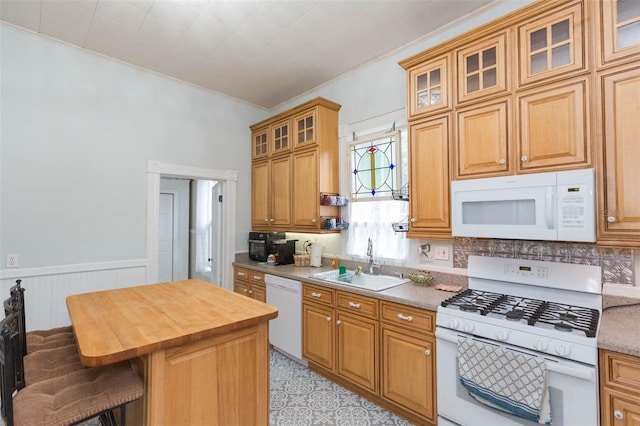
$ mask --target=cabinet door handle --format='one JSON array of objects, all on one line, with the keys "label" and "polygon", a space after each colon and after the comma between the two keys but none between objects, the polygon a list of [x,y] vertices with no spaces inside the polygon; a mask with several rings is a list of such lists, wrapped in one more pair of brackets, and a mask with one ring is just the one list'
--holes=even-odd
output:
[{"label": "cabinet door handle", "polygon": [[609,216],[608,215],[607,220],[609,223],[613,223],[616,222],[616,217],[614,216]]},{"label": "cabinet door handle", "polygon": [[342,321],[341,320],[337,320],[336,323],[337,325],[341,325]]},{"label": "cabinet door handle", "polygon": [[253,291],[251,290],[250,289],[249,294],[253,294]]},{"label": "cabinet door handle", "polygon": [[326,317],[326,321],[328,322],[331,321],[331,317]]},{"label": "cabinet door handle", "polygon": [[311,295],[313,297],[319,298],[323,295],[320,293],[316,292],[312,292]]},{"label": "cabinet door handle", "polygon": [[431,351],[430,349],[426,349],[424,353],[425,353],[426,356],[430,356],[431,355]]},{"label": "cabinet door handle", "polygon": [[269,219],[267,218],[264,219],[265,222],[269,222]]},{"label": "cabinet door handle", "polygon": [[316,223],[316,218],[314,218],[310,221],[313,223]]},{"label": "cabinet door handle", "polygon": [[274,222],[274,219],[272,218],[268,220],[271,222]]},{"label": "cabinet door handle", "polygon": [[246,293],[249,291],[247,289],[243,289],[243,292]]},{"label": "cabinet door handle", "polygon": [[416,218],[413,217],[409,220],[413,223],[417,222],[416,221]]},{"label": "cabinet door handle", "polygon": [[398,319],[403,320],[410,322],[414,319],[413,318],[412,316],[406,316],[400,313],[398,313],[397,316]]},{"label": "cabinet door handle", "polygon": [[499,162],[499,164],[505,164],[506,162],[506,160],[504,159],[500,159]]},{"label": "cabinet door handle", "polygon": [[359,309],[361,305],[360,303],[349,302],[349,306],[356,309]]},{"label": "cabinet door handle", "polygon": [[624,417],[623,413],[619,410],[615,410],[614,413],[614,417],[619,420],[623,419]]},{"label": "cabinet door handle", "polygon": [[526,162],[528,161],[528,157],[526,156],[522,156],[521,159],[522,162]]}]

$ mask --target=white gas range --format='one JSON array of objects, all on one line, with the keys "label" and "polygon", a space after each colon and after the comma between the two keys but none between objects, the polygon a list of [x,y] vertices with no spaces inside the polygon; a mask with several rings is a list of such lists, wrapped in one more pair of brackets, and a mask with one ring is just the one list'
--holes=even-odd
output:
[{"label": "white gas range", "polygon": [[536,360],[543,365],[545,387],[550,401],[551,421],[553,425],[599,425],[597,361],[597,335],[602,305],[601,267],[529,260],[470,256],[468,265],[469,289],[445,301],[438,309],[436,317],[438,401],[439,424],[482,425],[511,425],[516,424],[533,425],[537,422],[498,410],[474,398],[460,380],[460,359],[466,360],[458,348],[464,340],[495,349],[501,354],[515,354]]}]

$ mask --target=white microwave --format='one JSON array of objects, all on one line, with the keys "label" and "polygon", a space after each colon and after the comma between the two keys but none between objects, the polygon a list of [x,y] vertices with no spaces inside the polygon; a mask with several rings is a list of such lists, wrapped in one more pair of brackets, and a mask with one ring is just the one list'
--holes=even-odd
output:
[{"label": "white microwave", "polygon": [[452,202],[452,236],[469,237],[595,242],[595,176],[594,169],[577,170],[455,181],[451,182]]}]

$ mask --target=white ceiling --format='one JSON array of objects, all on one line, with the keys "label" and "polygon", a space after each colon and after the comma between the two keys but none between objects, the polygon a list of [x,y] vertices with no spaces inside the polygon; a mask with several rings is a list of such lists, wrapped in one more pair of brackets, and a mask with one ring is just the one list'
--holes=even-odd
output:
[{"label": "white ceiling", "polygon": [[240,99],[268,109],[416,40],[442,26],[489,4],[489,0],[216,0],[0,0],[0,20],[134,65]]}]

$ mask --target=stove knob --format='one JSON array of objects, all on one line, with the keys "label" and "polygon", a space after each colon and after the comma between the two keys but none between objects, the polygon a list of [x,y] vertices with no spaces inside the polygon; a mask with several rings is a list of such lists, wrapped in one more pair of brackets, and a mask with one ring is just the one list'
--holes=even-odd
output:
[{"label": "stove knob", "polygon": [[504,329],[498,329],[496,332],[496,339],[500,341],[505,341],[509,338],[509,334],[508,330]]},{"label": "stove knob", "polygon": [[470,333],[474,330],[474,326],[472,323],[466,322],[463,325],[463,331]]},{"label": "stove knob", "polygon": [[561,343],[560,342],[555,348],[556,353],[561,356],[565,357],[569,355],[571,353],[571,349],[567,344]]},{"label": "stove knob", "polygon": [[548,347],[548,342],[544,339],[539,337],[535,339],[533,345],[536,350],[541,351],[545,351]]},{"label": "stove knob", "polygon": [[455,318],[450,318],[448,324],[450,329],[458,329],[460,324],[459,325],[459,320]]}]

